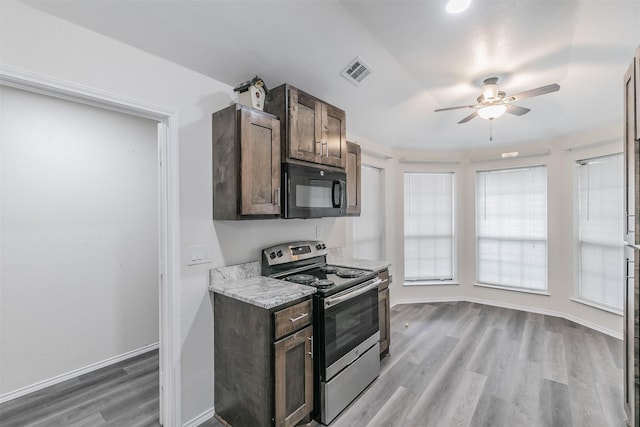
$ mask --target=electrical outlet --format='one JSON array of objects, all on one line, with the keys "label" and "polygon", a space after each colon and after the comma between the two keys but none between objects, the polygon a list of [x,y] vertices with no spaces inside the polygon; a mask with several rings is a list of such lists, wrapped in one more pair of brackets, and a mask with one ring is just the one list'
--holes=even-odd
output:
[{"label": "electrical outlet", "polygon": [[323,231],[323,227],[321,226],[316,226],[316,239],[321,240],[322,238]]},{"label": "electrical outlet", "polygon": [[211,262],[210,255],[210,247],[205,245],[200,245],[198,246],[192,246],[188,247],[188,254],[187,265],[193,265],[209,263]]}]

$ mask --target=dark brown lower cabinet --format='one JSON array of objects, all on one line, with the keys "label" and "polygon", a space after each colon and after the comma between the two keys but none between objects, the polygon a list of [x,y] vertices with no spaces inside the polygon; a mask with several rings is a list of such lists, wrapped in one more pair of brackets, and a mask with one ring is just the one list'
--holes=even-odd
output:
[{"label": "dark brown lower cabinet", "polygon": [[379,294],[378,298],[380,339],[380,353],[382,357],[389,353],[390,343],[390,304],[389,291],[388,287],[392,280],[387,269],[378,273],[378,277],[383,281],[379,286]]},{"label": "dark brown lower cabinet", "polygon": [[214,397],[215,417],[226,425],[234,427],[247,427],[264,426],[287,427],[293,426],[309,418],[313,410],[312,311],[312,304],[310,298],[272,309],[265,309],[215,292],[214,297]]},{"label": "dark brown lower cabinet", "polygon": [[313,333],[312,326],[308,326],[302,330],[274,343],[275,351],[275,426],[293,426],[308,414],[313,404],[313,388],[308,386],[313,384],[313,368],[311,360],[312,349],[311,345]]}]

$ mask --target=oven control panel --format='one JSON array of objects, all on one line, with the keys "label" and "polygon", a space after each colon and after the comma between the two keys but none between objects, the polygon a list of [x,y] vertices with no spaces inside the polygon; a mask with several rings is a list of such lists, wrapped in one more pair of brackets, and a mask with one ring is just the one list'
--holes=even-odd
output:
[{"label": "oven control panel", "polygon": [[263,262],[266,262],[270,265],[277,265],[311,258],[321,256],[326,256],[328,252],[325,242],[319,241],[301,241],[282,244],[264,249],[262,254]]}]

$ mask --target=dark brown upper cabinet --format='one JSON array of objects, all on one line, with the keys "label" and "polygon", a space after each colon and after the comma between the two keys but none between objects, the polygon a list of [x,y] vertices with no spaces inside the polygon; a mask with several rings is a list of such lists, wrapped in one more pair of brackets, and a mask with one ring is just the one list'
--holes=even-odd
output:
[{"label": "dark brown upper cabinet", "polygon": [[296,160],[315,163],[345,169],[347,153],[346,128],[346,115],[344,111],[290,85],[284,84],[269,91],[269,100],[264,109],[276,116],[281,120],[281,131],[284,138],[283,161]]},{"label": "dark brown upper cabinet", "polygon": [[347,142],[347,158],[346,165],[347,187],[347,205],[346,214],[349,216],[360,216],[361,212],[361,149],[359,145],[351,142]]},{"label": "dark brown upper cabinet", "polygon": [[213,220],[228,220],[279,217],[281,212],[280,199],[281,167],[281,153],[280,122],[276,117],[268,113],[238,104],[234,104],[213,114],[212,125],[213,187]]}]

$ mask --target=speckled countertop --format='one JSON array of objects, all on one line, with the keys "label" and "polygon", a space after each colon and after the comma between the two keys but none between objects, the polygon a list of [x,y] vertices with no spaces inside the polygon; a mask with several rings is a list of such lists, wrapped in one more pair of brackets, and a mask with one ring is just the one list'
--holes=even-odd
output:
[{"label": "speckled countertop", "polygon": [[334,265],[345,267],[350,267],[377,271],[375,272],[379,272],[386,269],[390,267],[390,263],[385,261],[369,260],[349,258],[333,258],[328,258],[328,263]]},{"label": "speckled countertop", "polygon": [[317,288],[257,275],[259,270],[255,269],[254,262],[236,266],[224,267],[210,270],[209,290],[216,293],[222,294],[265,309],[271,309],[279,306],[316,293]]}]

